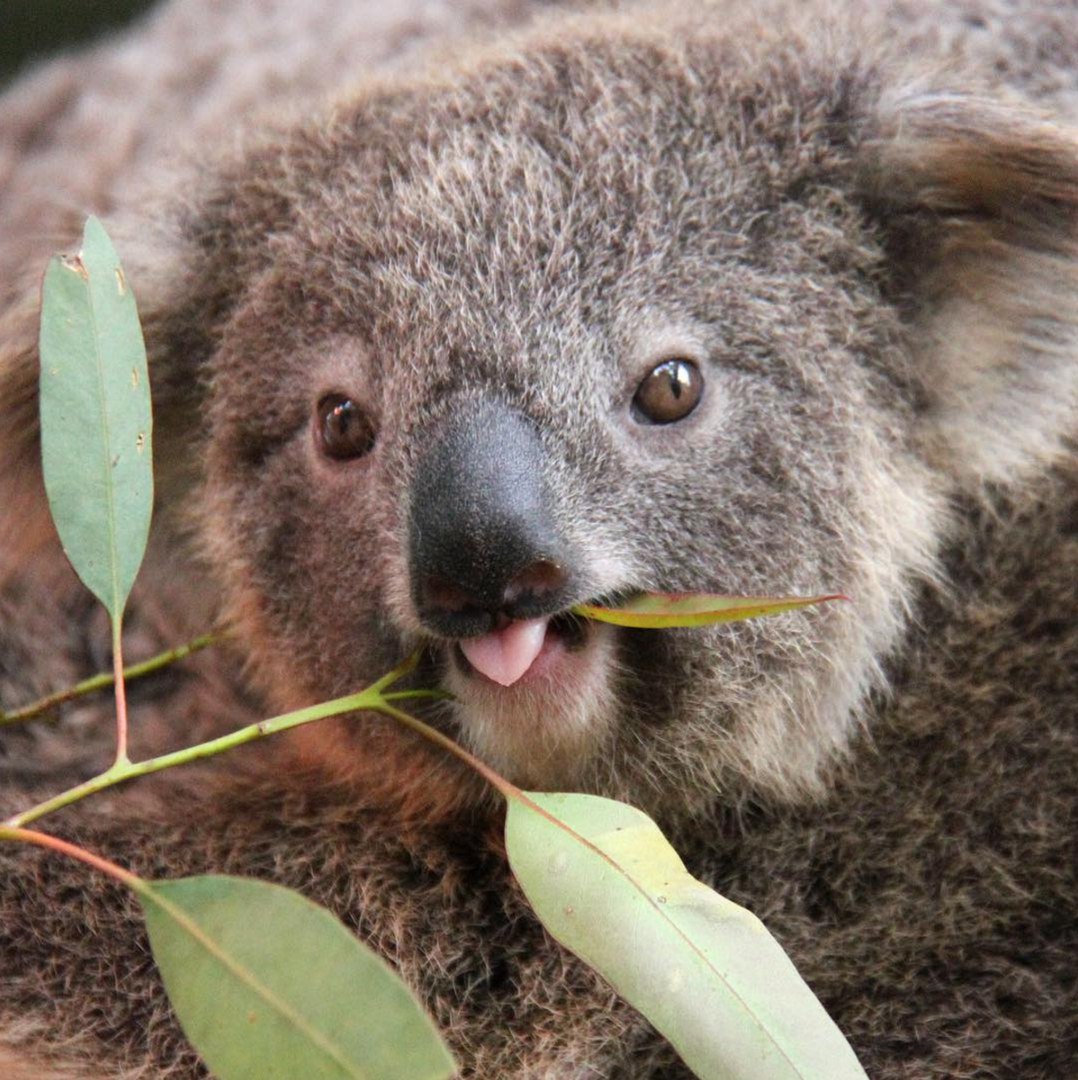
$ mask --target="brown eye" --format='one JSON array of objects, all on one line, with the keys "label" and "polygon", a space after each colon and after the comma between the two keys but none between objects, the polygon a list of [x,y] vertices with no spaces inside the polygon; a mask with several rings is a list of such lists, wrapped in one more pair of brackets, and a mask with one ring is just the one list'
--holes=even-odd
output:
[{"label": "brown eye", "polygon": [[633,408],[637,418],[647,423],[658,424],[668,424],[682,419],[691,413],[701,399],[703,390],[703,378],[696,364],[685,359],[673,358],[659,364],[642,380],[633,400]]},{"label": "brown eye", "polygon": [[375,439],[374,427],[353,400],[339,394],[333,394],[323,397],[318,403],[316,413],[316,442],[321,452],[332,459],[341,460],[353,459],[364,455],[372,449]]}]

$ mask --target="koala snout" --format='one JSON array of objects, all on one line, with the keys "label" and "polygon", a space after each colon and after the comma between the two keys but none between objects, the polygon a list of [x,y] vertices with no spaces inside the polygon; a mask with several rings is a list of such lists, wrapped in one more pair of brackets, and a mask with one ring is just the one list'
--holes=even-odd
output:
[{"label": "koala snout", "polygon": [[420,462],[411,493],[409,516],[409,567],[412,599],[423,625],[438,635],[456,638],[485,634],[507,619],[527,619],[557,613],[573,602],[574,559],[570,544],[559,533],[550,514],[550,498],[544,480],[544,452],[536,431],[524,417],[501,403],[485,401],[449,421]]}]

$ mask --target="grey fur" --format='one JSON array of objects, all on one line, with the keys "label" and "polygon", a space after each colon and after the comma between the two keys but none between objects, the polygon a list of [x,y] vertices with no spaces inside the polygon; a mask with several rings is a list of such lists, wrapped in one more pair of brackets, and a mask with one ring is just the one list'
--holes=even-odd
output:
[{"label": "grey fur", "polygon": [[[448,645],[433,643],[420,680],[444,680],[461,700],[434,718],[521,783],[604,792],[645,806],[668,828],[693,870],[766,920],[877,1077],[1064,1077],[1078,1059],[1075,715],[1078,486],[1073,445],[1078,363],[1078,5],[1066,2],[762,3],[536,13],[524,3],[405,9],[373,27],[365,4],[302,4],[310,32],[290,30],[301,5],[176,0],[124,41],[50,66],[0,102],[5,288],[0,324],[10,535],[4,540],[0,688],[13,702],[83,671],[97,633],[42,614],[80,609],[33,490],[34,279],[48,249],[69,241],[84,209],[107,210],[147,320],[170,509],[134,605],[132,628],[150,648],[223,610],[236,622],[246,667],[205,658],[202,680],[174,679],[145,704],[143,752],[367,683],[428,635],[413,610],[407,561],[409,489],[422,455],[454,417],[499,401],[538,432],[552,523],[575,552],[579,600],[642,589],[777,593],[845,590],[852,604],[719,629],[659,633],[593,630],[566,686],[495,691],[447,663]],[[286,881],[339,912],[419,989],[473,1077],[676,1077],[681,1067],[645,1023],[541,932],[504,870],[492,804],[457,767],[375,718],[321,725],[194,780],[163,781],[69,813],[58,829],[149,874],[228,869]],[[124,897],[54,858],[3,849],[0,900],[4,1075],[190,1076],[198,1068],[174,1027]],[[13,788],[93,768],[104,748],[88,728],[85,719],[4,741]],[[671,354],[697,358],[708,382],[701,408],[671,428],[636,425],[628,403],[649,366]],[[378,426],[376,451],[355,463],[321,460],[308,431],[314,402],[329,390],[356,397]],[[94,95],[108,101],[128,139],[92,144]]]}]

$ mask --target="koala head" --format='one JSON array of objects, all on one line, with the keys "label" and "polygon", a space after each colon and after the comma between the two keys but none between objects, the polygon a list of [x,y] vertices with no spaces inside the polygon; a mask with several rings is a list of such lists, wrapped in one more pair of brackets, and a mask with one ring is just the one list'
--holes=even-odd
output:
[{"label": "koala head", "polygon": [[[603,16],[559,23],[437,74],[379,83],[249,150],[176,215],[178,263],[161,275],[148,328],[162,385],[198,390],[207,448],[198,504],[229,604],[275,702],[290,707],[358,689],[425,644],[417,682],[453,691],[432,718],[510,778],[529,786],[599,790],[657,809],[687,810],[753,790],[794,798],[812,793],[845,747],[903,629],[914,583],[932,574],[952,492],[1021,479],[1053,454],[1073,405],[1078,157],[1071,142],[1033,113],[906,77],[885,51],[843,50],[841,35],[734,29]],[[812,612],[705,629],[639,632],[584,622],[568,613],[575,603],[616,601],[644,590],[780,595],[843,591],[853,600]],[[370,720],[310,733],[345,770],[384,770]]]}]

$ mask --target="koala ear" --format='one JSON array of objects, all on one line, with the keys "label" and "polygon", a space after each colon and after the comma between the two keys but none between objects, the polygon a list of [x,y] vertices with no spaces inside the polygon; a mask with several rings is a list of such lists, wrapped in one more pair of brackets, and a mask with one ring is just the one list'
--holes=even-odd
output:
[{"label": "koala ear", "polygon": [[878,134],[863,147],[863,188],[871,212],[881,224],[889,256],[889,288],[912,324],[917,382],[923,390],[925,446],[929,454],[965,482],[1008,481],[1050,461],[1073,428],[1078,402],[1078,132],[1069,131],[1017,106],[967,96],[921,93],[882,105]]}]

